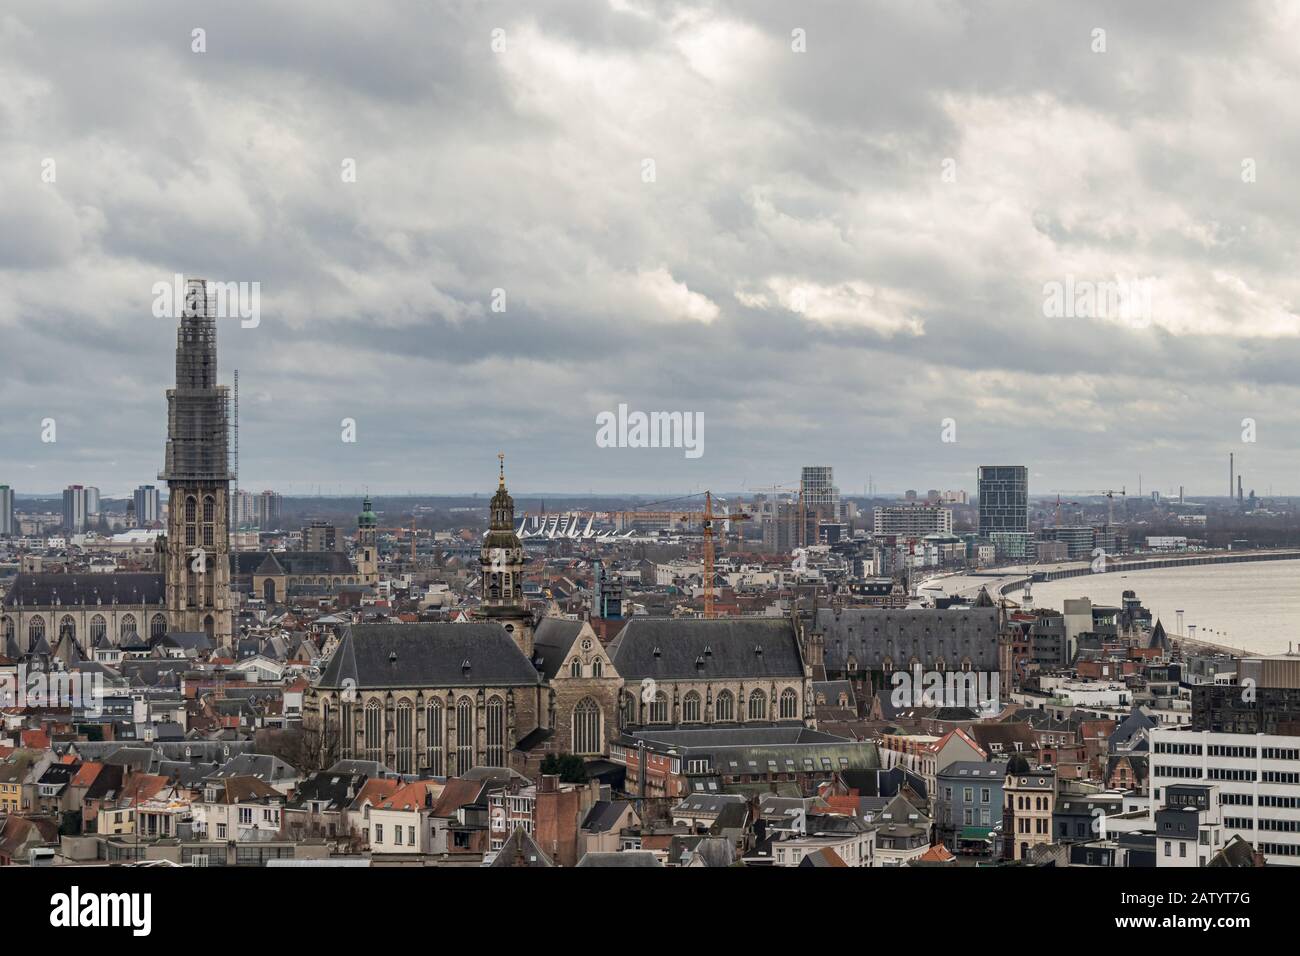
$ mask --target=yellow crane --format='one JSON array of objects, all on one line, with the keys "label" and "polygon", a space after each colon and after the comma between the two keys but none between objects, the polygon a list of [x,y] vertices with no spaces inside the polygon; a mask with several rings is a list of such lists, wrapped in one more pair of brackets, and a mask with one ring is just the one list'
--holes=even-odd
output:
[{"label": "yellow crane", "polygon": [[725,521],[748,521],[752,516],[746,512],[714,513],[711,492],[705,491],[705,506],[703,511],[684,511],[680,510],[664,511],[616,511],[606,512],[611,518],[629,520],[674,520],[688,522],[701,522],[703,529],[703,577],[704,615],[705,619],[713,619],[716,615],[713,589],[714,557],[713,522],[718,520]]}]

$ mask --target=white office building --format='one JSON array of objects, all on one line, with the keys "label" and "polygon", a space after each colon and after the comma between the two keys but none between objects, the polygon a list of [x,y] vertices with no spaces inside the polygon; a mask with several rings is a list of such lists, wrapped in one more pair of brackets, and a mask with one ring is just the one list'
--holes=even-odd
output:
[{"label": "white office building", "polygon": [[932,534],[952,534],[952,512],[947,508],[931,505],[878,506],[874,511],[874,534],[879,535],[900,535],[910,537],[922,537]]},{"label": "white office building", "polygon": [[1268,865],[1300,865],[1300,737],[1259,734],[1235,734],[1157,729],[1151,732],[1150,784],[1152,807],[1162,807],[1168,788],[1186,784],[1211,784],[1217,787],[1225,841],[1237,834],[1265,855]]}]

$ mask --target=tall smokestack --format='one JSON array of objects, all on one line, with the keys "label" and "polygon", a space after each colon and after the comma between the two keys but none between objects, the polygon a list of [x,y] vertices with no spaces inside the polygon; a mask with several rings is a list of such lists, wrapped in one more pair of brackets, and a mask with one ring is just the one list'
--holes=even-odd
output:
[{"label": "tall smokestack", "polygon": [[1243,502],[1244,498],[1242,481],[1243,482],[1242,476],[1238,475],[1237,478],[1237,497],[1239,504]]},{"label": "tall smokestack", "polygon": [[1231,500],[1234,494],[1235,472],[1234,463],[1234,454],[1230,452],[1230,470],[1229,493],[1229,499]]}]

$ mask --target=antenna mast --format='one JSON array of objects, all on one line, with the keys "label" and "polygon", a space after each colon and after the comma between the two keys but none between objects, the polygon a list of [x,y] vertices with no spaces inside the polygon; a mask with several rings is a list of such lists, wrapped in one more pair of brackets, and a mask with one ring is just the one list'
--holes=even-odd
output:
[{"label": "antenna mast", "polygon": [[[239,491],[239,370],[235,369],[233,375],[233,412],[232,416],[233,430],[233,466],[232,470],[234,498],[238,501]],[[235,509],[230,507],[230,500],[227,503],[232,530],[238,530]]]}]

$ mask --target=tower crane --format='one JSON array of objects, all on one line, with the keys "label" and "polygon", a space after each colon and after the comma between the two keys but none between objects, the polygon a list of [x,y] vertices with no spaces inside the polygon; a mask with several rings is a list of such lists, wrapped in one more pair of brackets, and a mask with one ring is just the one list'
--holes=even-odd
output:
[{"label": "tower crane", "polygon": [[1118,490],[1060,490],[1056,492],[1058,496],[1056,511],[1056,519],[1059,524],[1060,495],[1103,496],[1108,499],[1108,525],[1113,525],[1113,506],[1114,496],[1119,495],[1126,503],[1126,494],[1125,487]]},{"label": "tower crane", "polygon": [[391,532],[408,534],[410,538],[410,560],[413,566],[416,558],[417,522],[413,515],[410,526],[384,527],[377,527],[373,530],[377,532]]},{"label": "tower crane", "polygon": [[688,522],[701,522],[703,529],[703,576],[704,616],[707,620],[716,617],[713,589],[714,561],[713,521],[717,520],[726,521],[742,521],[751,519],[751,515],[744,512],[714,513],[711,492],[705,491],[705,506],[703,511],[616,511],[604,512],[614,519],[647,520],[676,520]]}]

